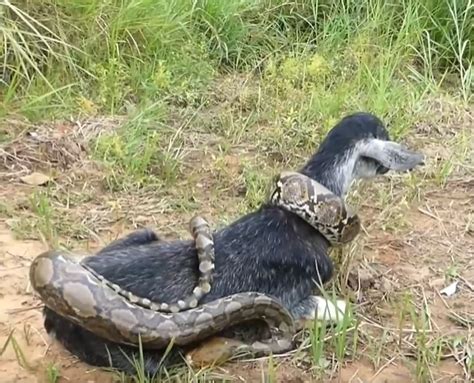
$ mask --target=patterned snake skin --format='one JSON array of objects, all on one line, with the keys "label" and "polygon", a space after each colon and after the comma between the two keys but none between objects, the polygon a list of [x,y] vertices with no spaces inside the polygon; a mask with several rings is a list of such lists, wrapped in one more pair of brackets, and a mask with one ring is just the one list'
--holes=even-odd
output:
[{"label": "patterned snake skin", "polygon": [[[30,268],[30,279],[33,287],[47,307],[99,336],[118,343],[136,345],[140,340],[144,348],[157,349],[167,347],[171,341],[182,346],[202,340],[231,326],[246,321],[256,319],[265,320],[273,334],[271,338],[246,345],[249,352],[261,354],[280,353],[290,350],[295,327],[291,314],[276,300],[266,295],[254,292],[238,293],[198,306],[199,300],[211,289],[214,254],[212,235],[206,221],[200,217],[195,217],[190,224],[198,252],[200,277],[198,285],[190,296],[173,304],[162,304],[138,297],[103,278],[88,267],[59,251],[50,251],[37,256]],[[299,173],[283,172],[275,181],[275,187],[269,199],[271,205],[278,206],[298,215],[320,232],[333,246],[353,240],[360,230],[360,219],[346,207],[343,200],[315,181]]]},{"label": "patterned snake skin", "polygon": [[333,246],[344,244],[350,242],[356,237],[360,230],[360,218],[346,205],[343,200],[322,185],[308,177],[296,172],[283,172],[276,179],[276,186],[270,197],[270,203],[283,208],[299,216],[320,232]]},{"label": "patterned snake skin", "polygon": [[214,245],[211,231],[208,222],[199,216],[195,216],[190,222],[190,230],[195,240],[195,245],[197,250],[199,263],[199,271],[200,275],[198,285],[194,289],[191,295],[172,304],[152,302],[146,298],[139,297],[115,284],[107,280],[101,275],[97,273],[91,268],[84,264],[82,266],[107,286],[111,288],[120,295],[136,305],[156,311],[176,313],[191,308],[195,308],[203,297],[211,291],[212,273],[215,267],[214,262]]}]

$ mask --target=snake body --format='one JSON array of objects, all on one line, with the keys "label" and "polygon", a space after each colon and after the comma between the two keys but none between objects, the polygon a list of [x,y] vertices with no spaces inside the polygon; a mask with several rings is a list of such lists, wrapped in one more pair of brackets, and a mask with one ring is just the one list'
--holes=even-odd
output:
[{"label": "snake body", "polygon": [[39,294],[46,306],[62,316],[104,338],[118,343],[136,345],[141,341],[143,347],[153,349],[166,348],[171,341],[181,346],[201,340],[232,325],[245,320],[264,319],[275,334],[269,341],[257,342],[251,346],[255,351],[264,352],[282,351],[291,347],[291,336],[294,326],[291,314],[275,300],[263,294],[251,292],[231,295],[186,311],[175,313],[162,313],[142,307],[130,302],[115,291],[109,288],[80,264],[60,251],[48,251],[35,258],[30,269],[30,278],[34,288]]},{"label": "snake body", "polygon": [[[32,285],[47,307],[92,332],[109,340],[124,344],[138,345],[139,337],[145,348],[164,348],[173,340],[176,345],[185,345],[196,342],[240,322],[255,319],[263,319],[272,331],[271,339],[248,345],[249,351],[268,354],[287,351],[291,348],[294,325],[292,315],[276,300],[263,294],[252,292],[234,294],[196,307],[199,301],[211,288],[214,253],[212,235],[205,220],[197,216],[190,224],[196,243],[200,265],[200,279],[198,285],[189,297],[170,305],[154,302],[134,295],[107,280],[86,266],[57,251],[44,252],[34,260],[30,268],[30,278]],[[277,179],[268,204],[280,207],[297,215],[315,228],[334,246],[353,240],[360,230],[360,219],[345,205],[343,200],[315,181],[299,173],[283,172]]]},{"label": "snake body", "polygon": [[190,295],[174,303],[160,303],[151,301],[146,298],[140,297],[114,283],[110,282],[101,275],[85,264],[81,265],[97,278],[104,284],[126,299],[130,302],[139,306],[155,311],[176,313],[191,308],[195,308],[203,297],[211,291],[212,273],[215,267],[214,262],[214,244],[209,224],[205,219],[199,216],[196,216],[190,220],[190,230],[195,242],[199,264],[199,279],[198,284]]},{"label": "snake body", "polygon": [[293,172],[282,172],[277,178],[275,183],[276,185],[270,197],[270,204],[283,208],[299,216],[321,233],[333,246],[341,245],[350,242],[356,237],[360,230],[360,219],[344,202],[341,198],[316,181],[299,173]]}]

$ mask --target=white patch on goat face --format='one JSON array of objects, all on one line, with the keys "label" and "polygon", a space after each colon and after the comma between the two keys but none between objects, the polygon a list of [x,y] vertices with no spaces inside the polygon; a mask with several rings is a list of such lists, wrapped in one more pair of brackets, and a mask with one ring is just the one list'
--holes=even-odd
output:
[{"label": "white patch on goat face", "polygon": [[343,195],[347,192],[353,181],[360,179],[369,179],[377,176],[377,164],[372,161],[368,161],[361,155],[362,149],[365,145],[365,141],[361,141],[354,145],[352,149],[347,152],[337,168],[336,175],[341,182]]},{"label": "white patch on goat face", "polygon": [[374,178],[377,174],[377,168],[375,163],[374,162],[370,162],[366,160],[363,158],[359,158],[356,163],[354,170],[354,179],[367,179]]},{"label": "white patch on goat face", "polygon": [[[377,162],[373,159],[369,161],[361,154],[366,151],[366,147],[368,142],[383,142],[379,140],[374,140],[368,139],[357,143],[354,148],[354,154],[356,158],[356,162],[353,175],[354,179],[367,179],[374,178],[377,174]],[[380,145],[380,149],[381,151],[384,145]]]},{"label": "white patch on goat face", "polygon": [[[353,181],[360,179],[368,179],[376,177],[379,163],[386,167],[390,167],[382,161],[379,161],[377,156],[369,155],[367,148],[368,147],[373,151],[382,153],[389,145],[393,146],[397,144],[373,138],[361,139],[336,157],[334,162],[325,170],[325,176],[324,183],[326,187],[344,198]],[[367,161],[366,157],[372,159]]]},{"label": "white patch on goat face", "polygon": [[354,149],[350,149],[343,157],[339,162],[338,166],[335,167],[335,173],[333,177],[333,183],[341,185],[341,189],[342,195],[345,195],[351,184],[354,178],[354,170],[358,156],[359,154]]}]

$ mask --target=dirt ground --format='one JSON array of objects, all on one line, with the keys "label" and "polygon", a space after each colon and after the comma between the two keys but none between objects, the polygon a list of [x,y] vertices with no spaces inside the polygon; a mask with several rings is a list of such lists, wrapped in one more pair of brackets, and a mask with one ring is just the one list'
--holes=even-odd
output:
[{"label": "dirt ground", "polygon": [[[446,122],[443,128],[420,124],[412,140],[430,156],[427,164],[412,183],[407,175],[394,175],[361,189],[356,198],[365,229],[352,249],[353,259],[345,282],[359,301],[356,310],[361,321],[360,329],[362,342],[358,358],[350,358],[333,373],[328,373],[326,381],[357,382],[416,382],[416,366],[422,350],[413,322],[405,321],[402,329],[397,319],[400,299],[407,291],[411,293],[413,304],[427,314],[425,350],[430,350],[434,342],[443,341],[439,362],[431,364],[428,374],[428,381],[447,382],[468,382],[466,360],[474,354],[472,329],[474,318],[474,241],[473,235],[474,197],[474,170],[468,149],[468,159],[461,162],[453,161],[452,170],[442,183],[435,180],[442,162],[452,158],[460,149],[454,144],[446,145],[447,136],[450,142],[460,134],[459,126],[448,129]],[[42,240],[18,239],[10,218],[6,214],[0,221],[0,348],[11,338],[0,360],[0,382],[113,382],[115,376],[79,362],[59,345],[50,341],[42,326],[41,302],[34,296],[28,282],[29,265],[32,259],[48,247]],[[216,372],[235,377],[235,381],[261,381],[266,361],[223,365]],[[288,382],[314,381],[307,365],[290,355],[284,359],[277,373],[277,381]],[[4,202],[29,194],[42,186],[26,185],[14,176],[3,179],[0,192]],[[117,219],[100,235],[105,242],[133,228],[130,220]],[[157,213],[149,212],[142,220],[161,231],[171,219],[162,220]],[[450,297],[439,292],[454,281],[458,282],[456,292]],[[99,246],[94,235],[88,240],[80,242],[80,247],[92,249]],[[47,374],[54,363],[60,376],[57,381]],[[189,216],[186,212],[179,221],[185,223]],[[72,207],[69,214],[76,214]],[[466,122],[473,123],[470,116]],[[205,196],[205,186],[201,192]]]}]

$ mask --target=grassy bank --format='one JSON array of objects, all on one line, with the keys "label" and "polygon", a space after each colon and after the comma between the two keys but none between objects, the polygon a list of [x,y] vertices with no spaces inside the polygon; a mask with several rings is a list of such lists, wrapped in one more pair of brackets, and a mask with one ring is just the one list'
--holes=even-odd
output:
[{"label": "grassy bank", "polygon": [[[180,144],[173,121],[177,113],[187,113],[192,117],[178,133],[192,129],[196,110],[208,110],[224,99],[229,85],[222,80],[228,73],[241,75],[248,84],[253,84],[239,107],[229,107],[212,121],[198,121],[202,129],[224,135],[233,143],[238,142],[243,132],[258,131],[257,126],[267,125],[266,137],[285,136],[288,145],[312,149],[316,139],[345,112],[361,109],[375,112],[392,124],[392,134],[403,135],[414,122],[420,100],[428,94],[446,92],[465,103],[471,102],[472,80],[472,48],[468,38],[472,35],[472,0],[459,0],[446,2],[405,0],[389,3],[382,1],[322,1],[240,0],[231,2],[215,0],[198,1],[172,0],[98,1],[94,0],[62,1],[41,0],[37,1],[2,1],[0,28],[4,36],[2,44],[2,94],[1,111],[3,115],[20,114],[34,121],[71,116],[78,117],[115,114],[132,116],[122,131],[99,142],[95,148],[98,156],[141,183],[150,173],[169,180],[178,168],[179,156],[171,146]],[[167,151],[158,155],[154,149],[159,142],[169,144],[170,137],[176,137]],[[138,146],[145,155],[135,158]]]},{"label": "grassy bank", "polygon": [[426,1],[405,0],[389,3],[381,1],[324,1],[239,0],[231,2],[216,0],[172,0],[99,1],[95,0],[63,1],[40,0],[36,1],[2,1],[0,26],[3,36],[1,51],[3,99],[2,112],[19,111],[33,118],[62,114],[125,113],[134,106],[145,106],[157,101],[178,105],[196,105],[201,103],[210,83],[224,73],[235,71],[261,76],[268,82],[289,81],[288,86],[302,88],[309,87],[322,98],[328,94],[348,91],[355,98],[361,93],[373,93],[368,103],[384,111],[385,92],[408,82],[422,91],[445,84],[466,101],[470,98],[472,74],[472,48],[468,40],[472,33],[472,0]]}]

